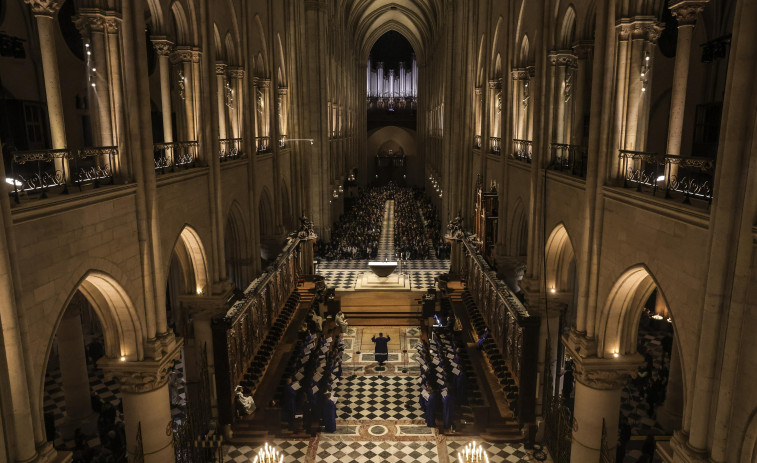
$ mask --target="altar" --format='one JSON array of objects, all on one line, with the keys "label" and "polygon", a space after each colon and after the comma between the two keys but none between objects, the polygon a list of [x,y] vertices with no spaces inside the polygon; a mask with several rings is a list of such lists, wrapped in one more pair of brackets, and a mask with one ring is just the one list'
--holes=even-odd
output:
[{"label": "altar", "polygon": [[370,272],[363,272],[358,277],[355,286],[355,291],[379,291],[383,290],[400,291],[411,291],[411,283],[409,275],[401,273],[395,273],[398,263],[395,261],[386,261],[384,262],[368,262]]}]

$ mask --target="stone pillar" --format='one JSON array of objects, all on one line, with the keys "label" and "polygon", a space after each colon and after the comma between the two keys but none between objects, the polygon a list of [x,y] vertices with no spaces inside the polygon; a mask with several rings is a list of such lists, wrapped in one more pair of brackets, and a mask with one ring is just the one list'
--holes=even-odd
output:
[{"label": "stone pillar", "polygon": [[614,459],[618,436],[618,430],[622,388],[631,377],[635,375],[643,360],[642,356],[638,354],[620,355],[615,358],[596,358],[596,348],[586,347],[592,344],[590,340],[578,339],[574,332],[562,338],[567,354],[575,361],[575,376],[576,380],[574,409],[573,438],[571,449],[571,463],[582,463],[600,461],[600,451],[602,444],[602,431],[603,421],[606,431],[606,443]]},{"label": "stone pillar", "polygon": [[57,54],[55,42],[55,31],[54,26],[55,16],[64,2],[63,0],[24,0],[31,6],[37,25],[40,44],[48,115],[53,149],[63,149],[67,148],[65,124],[61,93]]},{"label": "stone pillar", "polygon": [[77,293],[69,304],[60,323],[56,336],[58,348],[58,354],[66,405],[67,425],[63,433],[64,437],[71,438],[76,427],[80,426],[83,421],[92,416],[93,412],[91,407],[89,382],[83,332],[81,324],[81,308],[86,302],[81,294]]},{"label": "stone pillar", "polygon": [[194,139],[199,141],[200,136],[198,132],[201,131],[199,119],[199,114],[202,114],[200,101],[201,97],[201,92],[200,83],[202,80],[201,75],[200,63],[202,56],[202,52],[197,48],[192,48],[191,53],[191,74],[192,78],[190,84],[192,87],[192,96],[191,103],[193,106],[193,113],[194,117],[193,121],[194,127]]},{"label": "stone pillar", "polygon": [[163,128],[163,142],[169,143],[174,142],[172,124],[171,97],[170,82],[170,68],[169,57],[173,48],[173,43],[169,41],[163,36],[155,36],[151,38],[153,46],[158,56],[160,77],[161,99],[161,105]]},{"label": "stone pillar", "polygon": [[[702,12],[708,0],[678,0],[669,6],[673,15],[678,20],[678,34],[675,59],[669,118],[667,147],[666,153],[672,155],[680,155],[686,97],[693,31],[696,23],[697,15]],[[665,174],[672,176],[677,174],[678,164],[671,164],[669,172]]]},{"label": "stone pillar", "polygon": [[279,130],[280,136],[285,137],[288,135],[288,108],[289,104],[288,87],[278,87],[278,110]]},{"label": "stone pillar", "polygon": [[681,428],[683,412],[683,382],[680,355],[677,340],[674,339],[671,353],[670,366],[666,390],[665,401],[657,410],[656,417],[658,421],[668,433]]},{"label": "stone pillar", "polygon": [[126,439],[126,447],[130,462],[134,462],[137,449],[137,428],[141,426],[142,449],[144,456],[144,463],[170,463],[175,461],[171,430],[172,420],[168,382],[169,376],[173,369],[174,361],[180,358],[182,342],[179,340],[166,350],[166,354],[158,361],[129,362],[118,359],[107,359],[98,363],[107,375],[114,377],[119,383],[122,396]]},{"label": "stone pillar", "polygon": [[87,52],[91,53],[86,56],[87,63],[91,66],[91,75],[89,93],[91,98],[90,105],[96,112],[92,119],[95,123],[96,144],[100,146],[113,146],[113,126],[111,118],[111,106],[110,99],[111,95],[109,87],[109,49],[105,32],[105,18],[100,10],[81,8],[76,23],[78,29],[88,42]]},{"label": "stone pillar", "polygon": [[240,67],[235,67],[228,70],[231,81],[232,95],[232,103],[230,108],[231,138],[241,138],[242,117],[244,116],[243,107],[243,89],[244,69]]},{"label": "stone pillar", "polygon": [[479,136],[483,139],[482,127],[483,99],[483,89],[477,86],[474,90],[474,117],[475,119],[474,124],[475,124],[474,131],[475,129],[474,135]]},{"label": "stone pillar", "polygon": [[[4,403],[6,416],[11,420],[0,423],[1,428],[6,435],[0,437],[0,441],[9,443],[15,450],[15,459],[19,462],[33,462],[38,455],[35,445],[35,439],[39,443],[44,443],[44,433],[34,434],[39,429],[44,430],[44,426],[34,426],[29,389],[30,380],[28,376],[24,345],[28,336],[22,337],[17,303],[20,299],[21,289],[16,281],[19,277],[18,265],[14,241],[14,235],[10,210],[10,203],[7,199],[0,202],[0,313],[2,336],[2,345],[5,357],[7,372],[3,373],[7,378],[9,404]],[[6,174],[4,164],[0,162],[0,176],[4,178]]]},{"label": "stone pillar", "polygon": [[[113,144],[118,146],[120,154],[124,152],[124,135],[125,127],[123,105],[123,97],[121,67],[121,48],[119,36],[120,18],[113,13],[107,13],[105,20],[108,54],[109,88],[111,96],[112,113],[111,118],[113,125]],[[123,180],[127,180],[132,173],[132,169],[128,162],[128,156],[116,156],[113,162],[114,172],[119,173]]]},{"label": "stone pillar", "polygon": [[228,138],[227,131],[226,93],[226,71],[227,65],[223,63],[216,63],[215,67],[217,87],[217,100],[219,119],[219,139],[224,139]]},{"label": "stone pillar", "polygon": [[185,124],[187,140],[183,141],[193,141],[197,139],[197,135],[195,121],[194,82],[195,78],[193,68],[193,52],[190,47],[180,46],[175,49],[172,55],[172,61],[180,66],[180,77],[179,90],[180,96],[184,102]]},{"label": "stone pillar", "polygon": [[585,143],[583,139],[585,112],[585,92],[588,73],[592,71],[589,64],[593,48],[593,42],[589,41],[581,41],[573,47],[574,52],[577,58],[577,67],[574,80],[573,106],[574,110],[573,123],[571,129],[571,139],[570,143],[576,145],[581,145]]}]

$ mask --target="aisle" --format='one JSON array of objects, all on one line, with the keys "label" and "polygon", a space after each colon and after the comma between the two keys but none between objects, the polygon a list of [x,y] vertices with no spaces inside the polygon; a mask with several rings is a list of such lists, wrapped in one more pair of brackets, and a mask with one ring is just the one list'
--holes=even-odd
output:
[{"label": "aisle", "polygon": [[391,261],[395,260],[394,240],[394,200],[387,200],[385,204],[381,234],[380,234],[377,258],[378,261]]}]

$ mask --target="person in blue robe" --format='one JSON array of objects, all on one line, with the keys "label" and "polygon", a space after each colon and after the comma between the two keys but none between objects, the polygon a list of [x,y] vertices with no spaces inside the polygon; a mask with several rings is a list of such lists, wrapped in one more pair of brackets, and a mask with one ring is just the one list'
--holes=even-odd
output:
[{"label": "person in blue robe", "polygon": [[389,336],[384,337],[383,333],[379,333],[379,337],[373,336],[372,340],[375,344],[375,358],[381,367],[388,359],[388,343],[390,340]]},{"label": "person in blue robe", "polygon": [[453,422],[454,412],[454,397],[445,390],[442,394],[443,419],[444,427],[446,428],[450,428]]},{"label": "person in blue robe", "polygon": [[487,327],[484,332],[480,339],[477,342],[477,347],[479,350],[483,349],[484,343],[489,335],[489,331],[488,327]]},{"label": "person in blue robe", "polygon": [[336,406],[331,393],[327,393],[324,397],[323,404],[323,421],[325,432],[333,433],[336,429]]},{"label": "person in blue robe", "polygon": [[438,400],[438,393],[436,390],[432,389],[426,404],[425,411],[425,417],[426,423],[428,427],[435,427],[436,425],[435,421],[437,404]]},{"label": "person in blue robe", "polygon": [[290,423],[294,422],[294,416],[296,413],[296,392],[292,386],[292,377],[286,379],[286,383],[283,394],[282,407],[285,413],[286,421]]},{"label": "person in blue robe", "polygon": [[455,384],[455,393],[457,397],[457,401],[459,404],[463,404],[467,403],[467,378],[465,372],[461,368],[459,374],[455,375],[454,386]]}]

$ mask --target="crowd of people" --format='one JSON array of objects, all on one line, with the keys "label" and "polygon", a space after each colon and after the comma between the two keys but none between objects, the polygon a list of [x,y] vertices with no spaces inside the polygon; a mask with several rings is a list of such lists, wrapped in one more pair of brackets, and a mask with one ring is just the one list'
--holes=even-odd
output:
[{"label": "crowd of people", "polygon": [[340,216],[339,220],[335,224],[331,233],[331,241],[322,244],[316,242],[315,252],[317,256],[330,260],[339,259],[375,259],[377,255],[386,201],[389,197],[391,189],[384,187],[361,191],[352,208]]},{"label": "crowd of people", "polygon": [[92,409],[98,414],[97,425],[97,431],[100,441],[100,446],[89,446],[90,436],[86,435],[81,429],[76,429],[74,435],[74,442],[73,463],[117,463],[126,462],[125,426],[121,418],[122,410],[121,401],[117,408],[109,402],[104,402],[95,394],[91,394],[91,401]]},{"label": "crowd of people", "polygon": [[394,195],[395,202],[394,227],[394,239],[395,251],[402,259],[418,259],[422,260],[428,258],[430,254],[429,250],[427,230],[422,220],[420,207],[422,195],[422,191],[408,188],[398,188]]}]

